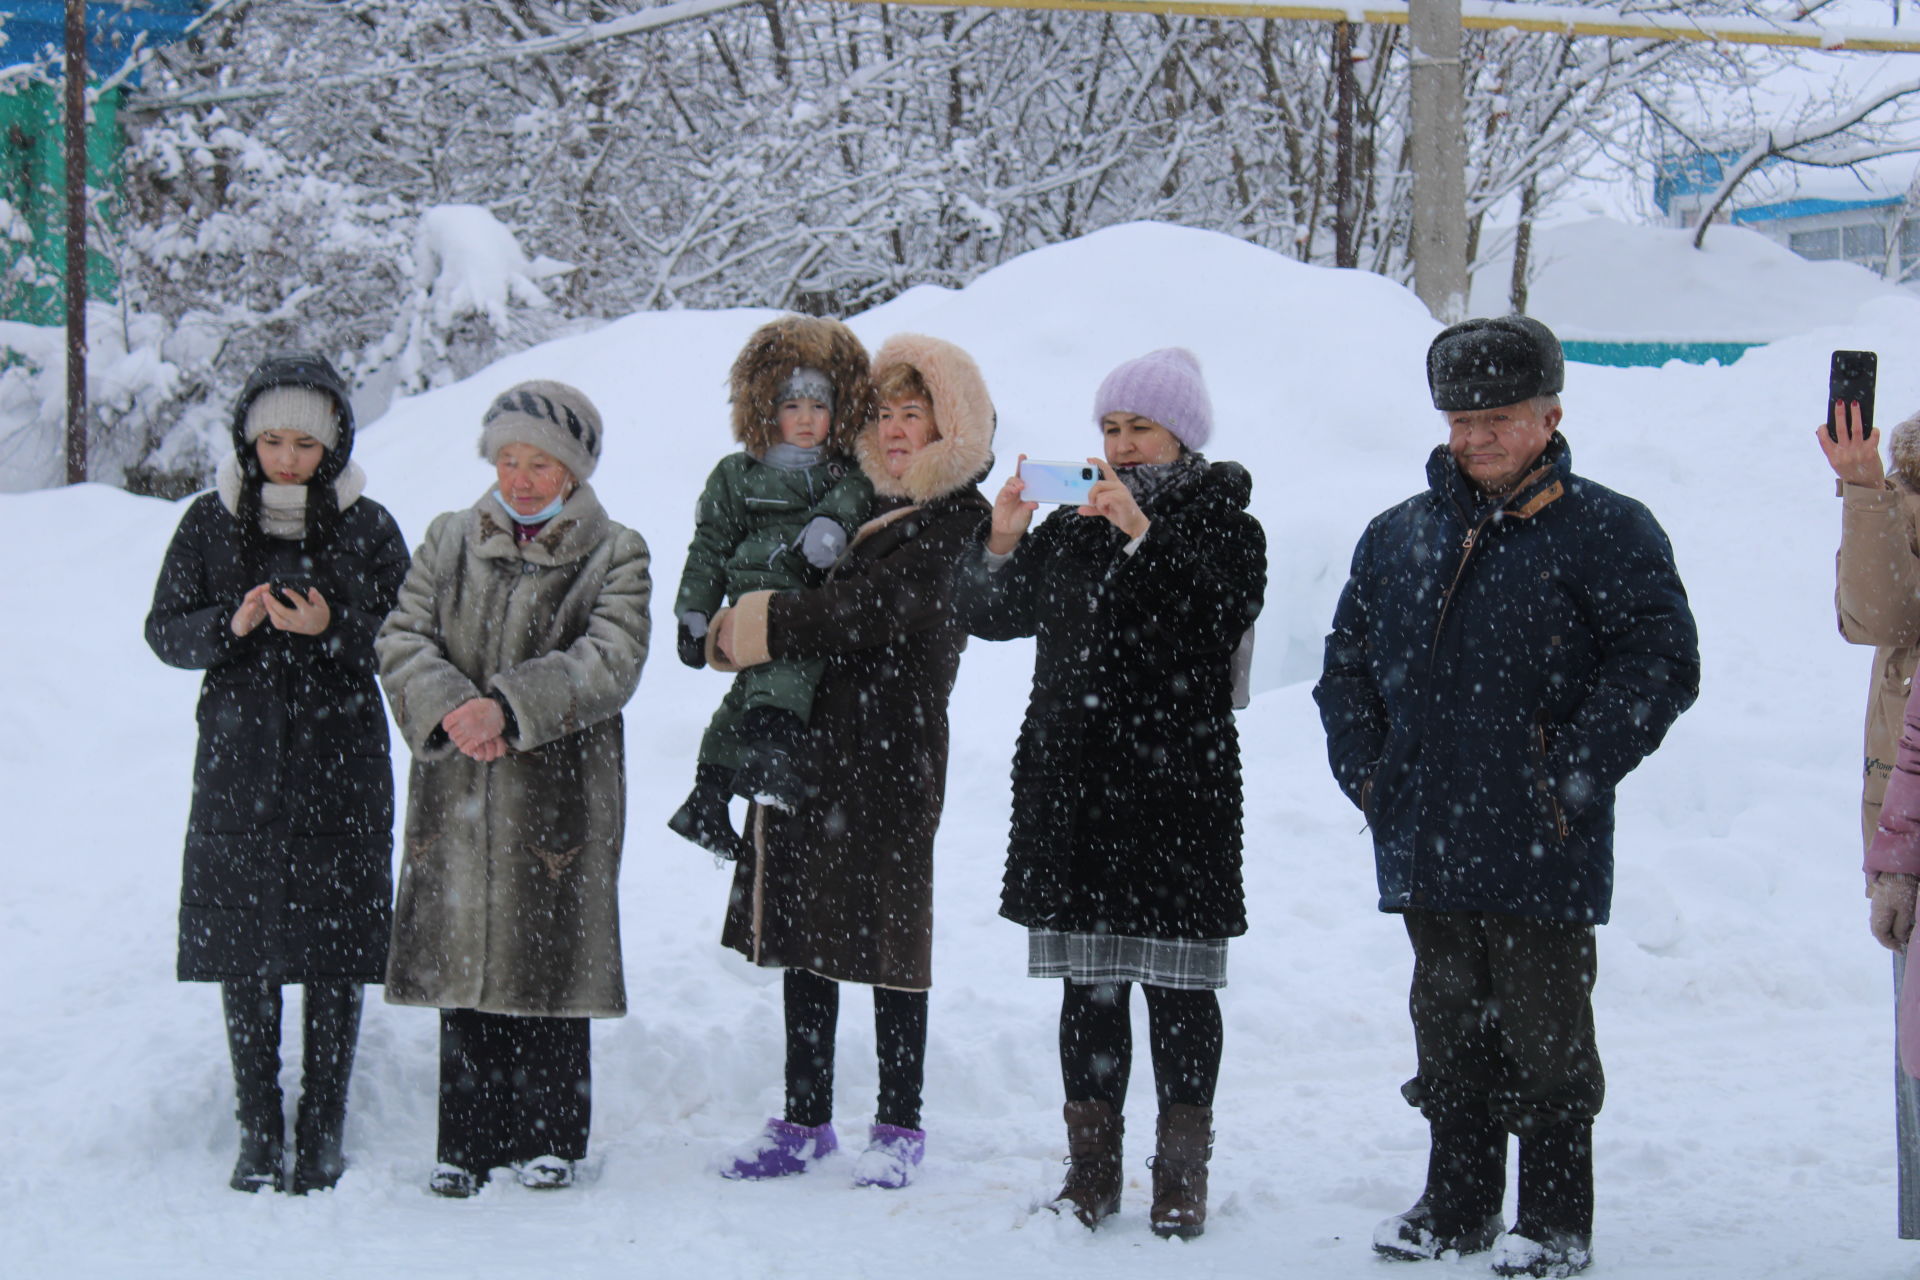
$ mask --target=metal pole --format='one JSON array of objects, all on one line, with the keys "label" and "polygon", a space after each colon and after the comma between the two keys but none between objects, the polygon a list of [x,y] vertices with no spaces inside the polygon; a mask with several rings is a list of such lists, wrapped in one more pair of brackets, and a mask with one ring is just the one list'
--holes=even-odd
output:
[{"label": "metal pole", "polygon": [[1332,72],[1335,78],[1335,147],[1336,155],[1334,185],[1335,222],[1334,231],[1335,267],[1354,268],[1358,265],[1357,204],[1354,188],[1354,153],[1353,130],[1355,88],[1353,67],[1352,24],[1341,22],[1334,24]]},{"label": "metal pole", "polygon": [[87,337],[85,312],[87,300],[86,188],[87,158],[85,85],[86,77],[86,23],[85,0],[66,0],[65,27],[65,176],[67,219],[66,242],[67,388],[66,472],[69,485],[87,481],[88,456],[86,386]]},{"label": "metal pole", "polygon": [[1466,254],[1465,175],[1460,8],[1459,0],[1409,0],[1413,193],[1412,249],[1416,292],[1436,318],[1448,324],[1465,317],[1468,284]]}]

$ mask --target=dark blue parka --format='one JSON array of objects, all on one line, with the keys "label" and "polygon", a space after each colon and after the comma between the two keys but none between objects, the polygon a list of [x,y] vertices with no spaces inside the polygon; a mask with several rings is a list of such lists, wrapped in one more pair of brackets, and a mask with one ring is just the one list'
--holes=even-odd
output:
[{"label": "dark blue parka", "polygon": [[1428,490],[1375,517],[1360,540],[1327,642],[1323,675],[1315,690],[1337,781],[1367,815],[1375,844],[1381,910],[1463,910],[1602,924],[1611,910],[1614,787],[1653,749],[1698,693],[1697,633],[1665,534],[1644,505],[1572,474],[1566,440],[1556,432],[1532,472],[1504,499],[1486,499],[1466,481],[1444,445],[1428,459]]}]

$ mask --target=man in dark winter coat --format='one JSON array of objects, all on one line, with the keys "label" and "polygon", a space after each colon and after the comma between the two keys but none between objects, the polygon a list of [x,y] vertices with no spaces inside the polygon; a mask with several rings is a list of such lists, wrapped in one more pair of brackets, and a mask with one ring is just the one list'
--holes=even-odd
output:
[{"label": "man in dark winter coat", "polygon": [[[1374,1248],[1392,1257],[1421,1258],[1495,1248],[1494,1271],[1506,1275],[1569,1275],[1589,1265],[1592,1205],[1591,1126],[1605,1093],[1589,1001],[1596,966],[1593,927],[1609,918],[1614,790],[1698,694],[1697,632],[1664,533],[1642,504],[1574,475],[1559,426],[1563,360],[1555,335],[1536,321],[1517,316],[1458,324],[1440,333],[1428,352],[1428,381],[1450,436],[1427,460],[1428,490],[1375,517],[1359,542],[1326,646],[1324,672],[1316,690],[1336,780],[1367,816],[1374,838],[1381,910],[1403,914],[1416,959],[1411,995],[1420,1073],[1402,1090],[1429,1120],[1433,1138],[1425,1193],[1413,1208],[1380,1224]],[[1502,1235],[1507,1132],[1520,1136],[1519,1221]]]}]

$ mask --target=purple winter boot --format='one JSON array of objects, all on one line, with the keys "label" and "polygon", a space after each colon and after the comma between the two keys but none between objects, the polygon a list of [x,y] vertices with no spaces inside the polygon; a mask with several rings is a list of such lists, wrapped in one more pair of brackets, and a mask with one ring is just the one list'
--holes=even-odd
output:
[{"label": "purple winter boot", "polygon": [[853,1172],[853,1185],[898,1189],[909,1185],[914,1169],[920,1165],[924,1156],[926,1137],[925,1131],[880,1123],[871,1125],[869,1146],[856,1160]]},{"label": "purple winter boot", "polygon": [[812,1127],[795,1124],[780,1118],[770,1118],[759,1136],[721,1168],[720,1176],[735,1180],[765,1180],[805,1173],[819,1160],[835,1152],[839,1146],[831,1122]]}]

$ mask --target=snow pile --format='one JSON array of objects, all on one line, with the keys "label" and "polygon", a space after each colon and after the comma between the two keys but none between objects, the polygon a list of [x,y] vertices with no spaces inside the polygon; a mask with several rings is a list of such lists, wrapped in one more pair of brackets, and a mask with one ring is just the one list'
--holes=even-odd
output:
[{"label": "snow pile", "polygon": [[[1733,225],[1712,227],[1699,251],[1691,247],[1691,230],[1631,225],[1603,217],[1536,228],[1531,251],[1532,274],[1527,310],[1569,340],[1661,342],[1717,341],[1766,342],[1826,326],[1846,324],[1870,301],[1911,296],[1855,263],[1807,261],[1757,232]],[[1510,248],[1475,272],[1470,309],[1475,316],[1509,312]]]},{"label": "snow pile", "polygon": [[415,290],[395,329],[406,337],[391,374],[400,387],[418,387],[426,370],[432,369],[426,381],[437,386],[453,379],[445,363],[460,336],[461,321],[482,325],[490,338],[513,333],[516,307],[544,309],[552,304],[537,282],[573,270],[572,265],[543,255],[530,261],[512,232],[487,209],[473,205],[443,205],[421,212],[414,239]]},{"label": "snow pile", "polygon": [[[453,1274],[1020,1277],[1228,1276],[1378,1279],[1371,1225],[1412,1202],[1424,1167],[1424,1128],[1394,1091],[1414,1066],[1404,1007],[1408,949],[1397,922],[1376,913],[1367,837],[1329,778],[1307,680],[1354,541],[1370,515],[1415,490],[1441,426],[1426,400],[1421,355],[1436,327],[1407,292],[1375,276],[1311,268],[1210,233],[1134,224],[1019,258],[959,291],[919,289],[855,321],[868,344],[907,326],[959,341],[977,356],[1001,410],[995,488],[1019,453],[1071,459],[1094,449],[1090,394],[1114,362],[1175,342],[1200,353],[1216,400],[1215,455],[1249,465],[1273,567],[1252,707],[1244,713],[1250,934],[1233,945],[1209,1232],[1186,1246],[1152,1239],[1145,1226],[1152,1095],[1144,1033],[1137,1037],[1124,1213],[1097,1235],[1029,1209],[1058,1186],[1062,1150],[1052,985],[1024,979],[1024,937],[995,915],[1005,836],[1008,764],[1032,662],[1030,645],[971,645],[956,690],[949,810],[940,838],[924,1177],[902,1193],[849,1191],[850,1155],[811,1177],[759,1187],[720,1183],[711,1167],[780,1106],[779,982],[716,946],[728,878],[663,826],[689,781],[696,740],[724,684],[657,649],[628,718],[631,817],[622,890],[632,1017],[596,1026],[594,1147],[585,1186],[556,1196],[501,1186],[459,1205],[424,1194],[434,1137],[435,1018],[421,1010],[369,1005],[347,1139],[352,1166],[336,1192],[300,1200],[228,1192],[232,1102],[215,990],[171,981],[179,846],[188,800],[197,676],[160,667],[139,637],[152,579],[180,507],[98,487],[0,497],[0,536],[13,551],[0,618],[0,664],[14,673],[0,758],[15,821],[0,857],[0,1009],[1,1237],[9,1268],[83,1276]],[[1867,936],[1857,868],[1858,727],[1870,663],[1834,635],[1830,592],[1839,507],[1812,438],[1831,347],[1883,350],[1882,413],[1920,406],[1920,371],[1892,357],[1920,338],[1913,304],[1861,308],[1849,323],[1754,351],[1731,368],[1569,369],[1567,431],[1580,471],[1648,502],[1668,528],[1701,621],[1706,690],[1657,756],[1622,788],[1616,923],[1602,931],[1598,1015],[1612,1092],[1597,1132],[1599,1266],[1614,1280],[1894,1276],[1914,1264],[1893,1233],[1888,961]],[[506,359],[465,382],[399,402],[360,442],[371,489],[416,540],[433,513],[473,501],[490,480],[474,453],[481,411],[505,384],[539,375],[581,385],[607,417],[605,458],[595,482],[611,512],[649,537],[661,596],[676,583],[699,482],[728,445],[724,374],[742,339],[768,312],[643,314]],[[853,990],[841,1016],[838,1126],[857,1151],[876,1087],[867,999]]]}]

